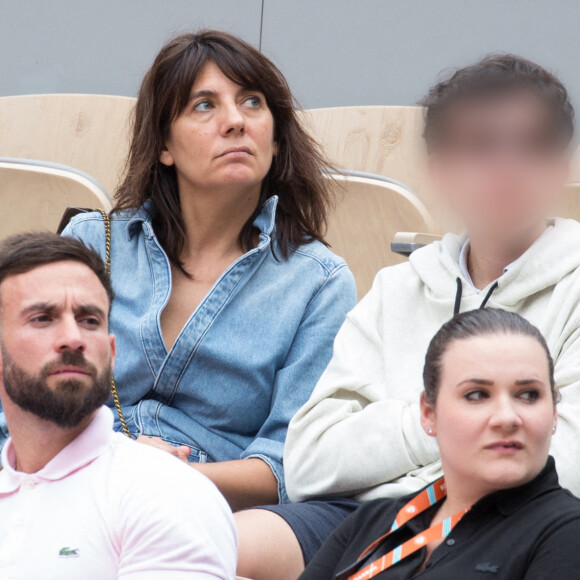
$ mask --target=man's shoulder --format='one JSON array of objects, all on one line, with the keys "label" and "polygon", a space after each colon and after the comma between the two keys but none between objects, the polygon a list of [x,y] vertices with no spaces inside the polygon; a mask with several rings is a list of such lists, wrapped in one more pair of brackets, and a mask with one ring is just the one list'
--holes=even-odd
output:
[{"label": "man's shoulder", "polygon": [[144,482],[150,482],[150,486],[163,485],[176,489],[180,487],[185,487],[189,489],[193,486],[199,491],[207,491],[208,495],[218,491],[213,483],[199,472],[165,451],[133,441],[119,433],[115,433],[111,447],[111,477],[118,477],[134,485]]},{"label": "man's shoulder", "polygon": [[378,303],[386,302],[390,303],[394,300],[407,300],[410,291],[415,290],[417,286],[422,284],[421,280],[412,264],[408,261],[402,263],[382,268],[376,275],[370,290],[363,299],[366,302],[372,301]]},{"label": "man's shoulder", "polygon": [[107,480],[111,498],[119,506],[119,511],[132,521],[137,517],[148,525],[173,517],[176,511],[190,513],[189,519],[199,523],[208,518],[213,518],[215,526],[233,527],[231,511],[226,501],[213,482],[191,466],[162,450],[130,440],[122,434],[115,433],[110,448]]},{"label": "man's shoulder", "polygon": [[209,569],[220,570],[220,577],[235,577],[236,530],[231,511],[214,484],[197,471],[164,451],[130,440],[123,435],[115,433],[106,452],[99,459],[102,469],[99,493],[103,501],[101,505],[103,512],[107,514],[113,536],[122,538],[122,569],[158,573],[155,577],[163,578],[165,571],[188,573],[192,577],[207,571],[204,576],[210,577]]},{"label": "man's shoulder", "polygon": [[115,433],[110,450],[110,461],[108,478],[111,489],[116,489],[120,498],[126,497],[125,491],[137,502],[141,500],[155,503],[157,497],[168,510],[173,502],[187,502],[190,507],[203,511],[218,508],[229,512],[226,502],[214,483],[193,467],[162,450],[130,440],[120,433]]}]

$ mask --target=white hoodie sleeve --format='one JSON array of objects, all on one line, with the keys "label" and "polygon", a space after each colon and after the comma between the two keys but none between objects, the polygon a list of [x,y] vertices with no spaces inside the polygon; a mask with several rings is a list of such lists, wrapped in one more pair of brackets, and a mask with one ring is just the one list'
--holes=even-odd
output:
[{"label": "white hoodie sleeve", "polygon": [[[390,365],[396,365],[398,361],[385,361],[382,326],[382,286],[379,276],[372,290],[348,316],[335,341],[333,358],[308,401],[290,423],[284,457],[287,491],[292,501],[302,501],[310,498],[333,495],[351,496],[373,487],[396,479],[438,460],[438,449],[434,439],[426,436],[421,427],[417,392],[422,390],[422,385],[412,385],[408,399],[390,396],[384,378]],[[401,386],[400,393],[406,391],[405,386]]]},{"label": "white hoodie sleeve", "polygon": [[557,406],[558,416],[557,431],[553,438],[550,453],[554,456],[561,485],[569,490],[577,496],[580,496],[580,466],[579,462],[580,454],[580,321],[576,320],[575,324],[568,323],[576,329],[568,337],[555,361],[555,373],[556,387],[562,398]]}]

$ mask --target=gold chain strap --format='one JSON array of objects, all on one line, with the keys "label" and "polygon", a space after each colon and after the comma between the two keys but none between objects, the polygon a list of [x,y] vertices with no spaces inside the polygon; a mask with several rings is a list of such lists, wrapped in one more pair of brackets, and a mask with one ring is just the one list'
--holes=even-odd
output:
[{"label": "gold chain strap", "polygon": [[[105,238],[106,242],[105,249],[105,268],[108,275],[110,276],[111,270],[111,233],[110,218],[106,211],[98,209],[102,216],[104,221],[105,231]],[[112,396],[122,427],[123,432],[127,437],[132,438],[131,434],[126,423],[120,402],[114,376],[111,382],[111,390]]]}]

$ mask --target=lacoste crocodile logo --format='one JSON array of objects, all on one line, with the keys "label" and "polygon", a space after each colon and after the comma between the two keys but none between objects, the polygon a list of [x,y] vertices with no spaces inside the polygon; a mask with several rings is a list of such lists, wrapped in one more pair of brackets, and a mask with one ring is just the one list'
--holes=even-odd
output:
[{"label": "lacoste crocodile logo", "polygon": [[479,572],[487,572],[495,574],[499,572],[499,566],[497,565],[493,565],[488,562],[484,562],[476,565],[475,570]]},{"label": "lacoste crocodile logo", "polygon": [[79,548],[73,549],[72,549],[68,547],[64,547],[60,549],[59,553],[59,557],[64,558],[75,558],[79,557]]}]

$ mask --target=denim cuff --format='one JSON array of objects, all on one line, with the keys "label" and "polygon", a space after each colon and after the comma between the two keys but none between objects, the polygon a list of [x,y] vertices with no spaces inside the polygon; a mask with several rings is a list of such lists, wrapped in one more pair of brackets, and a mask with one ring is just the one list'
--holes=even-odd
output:
[{"label": "denim cuff", "polygon": [[284,470],[282,465],[266,455],[256,453],[243,457],[243,459],[258,458],[266,462],[271,469],[277,481],[278,487],[278,491],[279,503],[289,503],[290,500],[286,492],[286,489],[284,481]]}]

